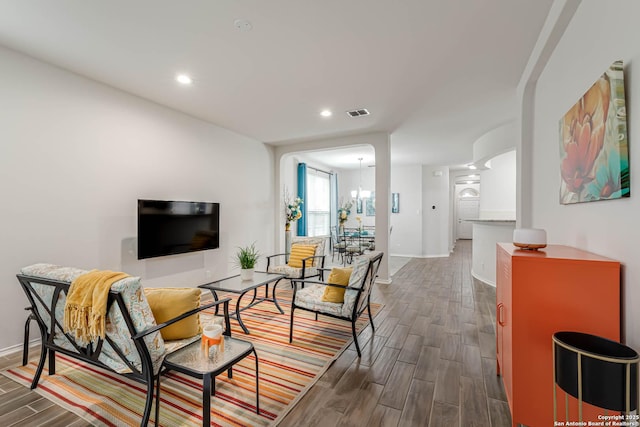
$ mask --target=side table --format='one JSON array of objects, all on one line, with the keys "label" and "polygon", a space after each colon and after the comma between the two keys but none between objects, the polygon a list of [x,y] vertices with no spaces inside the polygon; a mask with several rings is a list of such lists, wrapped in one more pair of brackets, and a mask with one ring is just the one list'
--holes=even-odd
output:
[{"label": "side table", "polygon": [[[640,357],[636,351],[622,344],[599,336],[574,331],[559,331],[552,336],[553,349],[554,407],[554,423],[559,420],[570,420],[568,395],[574,396],[578,403],[578,421],[591,425],[601,419],[599,410],[594,414],[583,414],[583,401],[594,407],[611,411],[615,414],[625,413],[623,420],[616,425],[638,426],[638,368]],[[558,418],[558,410],[556,385],[565,392],[565,416]],[[610,418],[617,421],[619,418]]]},{"label": "side table", "polygon": [[[259,405],[259,388],[258,359],[257,354],[252,343],[223,335],[224,345],[224,350],[220,351],[219,346],[214,346],[211,357],[205,354],[201,347],[201,340],[197,341],[168,355],[165,359],[160,370],[161,374],[174,370],[203,380],[203,426],[210,426],[210,410],[211,396],[215,394],[215,377],[227,369],[229,378],[232,378],[232,366],[253,352],[255,358],[256,380],[256,413],[260,414]],[[160,395],[160,375],[159,373],[156,388],[156,404],[155,425],[158,426]]]}]

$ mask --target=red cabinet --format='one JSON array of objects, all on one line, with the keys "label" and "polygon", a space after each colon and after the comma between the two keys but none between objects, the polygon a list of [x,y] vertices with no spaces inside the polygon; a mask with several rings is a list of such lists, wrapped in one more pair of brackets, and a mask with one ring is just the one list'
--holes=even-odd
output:
[{"label": "red cabinet", "polygon": [[578,331],[600,336],[616,341],[620,341],[620,262],[570,247],[557,245],[550,245],[538,251],[519,250],[510,243],[497,243],[497,284],[496,329],[497,371],[502,377],[512,416],[513,425],[522,424],[532,427],[545,427],[553,425],[553,395],[552,334],[558,331]]}]

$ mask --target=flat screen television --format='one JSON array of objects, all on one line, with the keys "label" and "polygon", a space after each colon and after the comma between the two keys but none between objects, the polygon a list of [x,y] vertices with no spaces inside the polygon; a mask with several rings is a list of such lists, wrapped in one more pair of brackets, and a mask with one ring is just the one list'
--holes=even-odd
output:
[{"label": "flat screen television", "polygon": [[138,200],[138,259],[142,259],[219,248],[219,203],[183,201]]}]

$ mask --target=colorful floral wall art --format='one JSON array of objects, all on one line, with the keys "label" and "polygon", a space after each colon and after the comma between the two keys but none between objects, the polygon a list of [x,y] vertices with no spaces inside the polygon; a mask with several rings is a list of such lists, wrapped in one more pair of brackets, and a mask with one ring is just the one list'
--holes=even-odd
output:
[{"label": "colorful floral wall art", "polygon": [[630,185],[626,112],[622,61],[616,61],[609,68],[565,115],[560,122],[560,146],[561,170],[560,203],[568,204],[630,197]]}]

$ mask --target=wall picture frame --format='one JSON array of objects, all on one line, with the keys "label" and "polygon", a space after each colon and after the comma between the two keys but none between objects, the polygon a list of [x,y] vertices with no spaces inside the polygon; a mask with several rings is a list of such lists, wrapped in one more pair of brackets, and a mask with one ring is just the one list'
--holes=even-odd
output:
[{"label": "wall picture frame", "polygon": [[391,212],[394,213],[399,213],[399,193],[392,193],[391,208]]},{"label": "wall picture frame", "polygon": [[362,198],[358,197],[356,200],[356,213],[358,214],[362,214],[363,212],[363,203]]},{"label": "wall picture frame", "polygon": [[559,200],[562,205],[630,197],[630,183],[626,105],[622,61],[615,61],[568,111],[560,121],[560,189]]},{"label": "wall picture frame", "polygon": [[370,197],[366,199],[366,216],[375,216],[375,192],[371,192],[371,196]]}]

